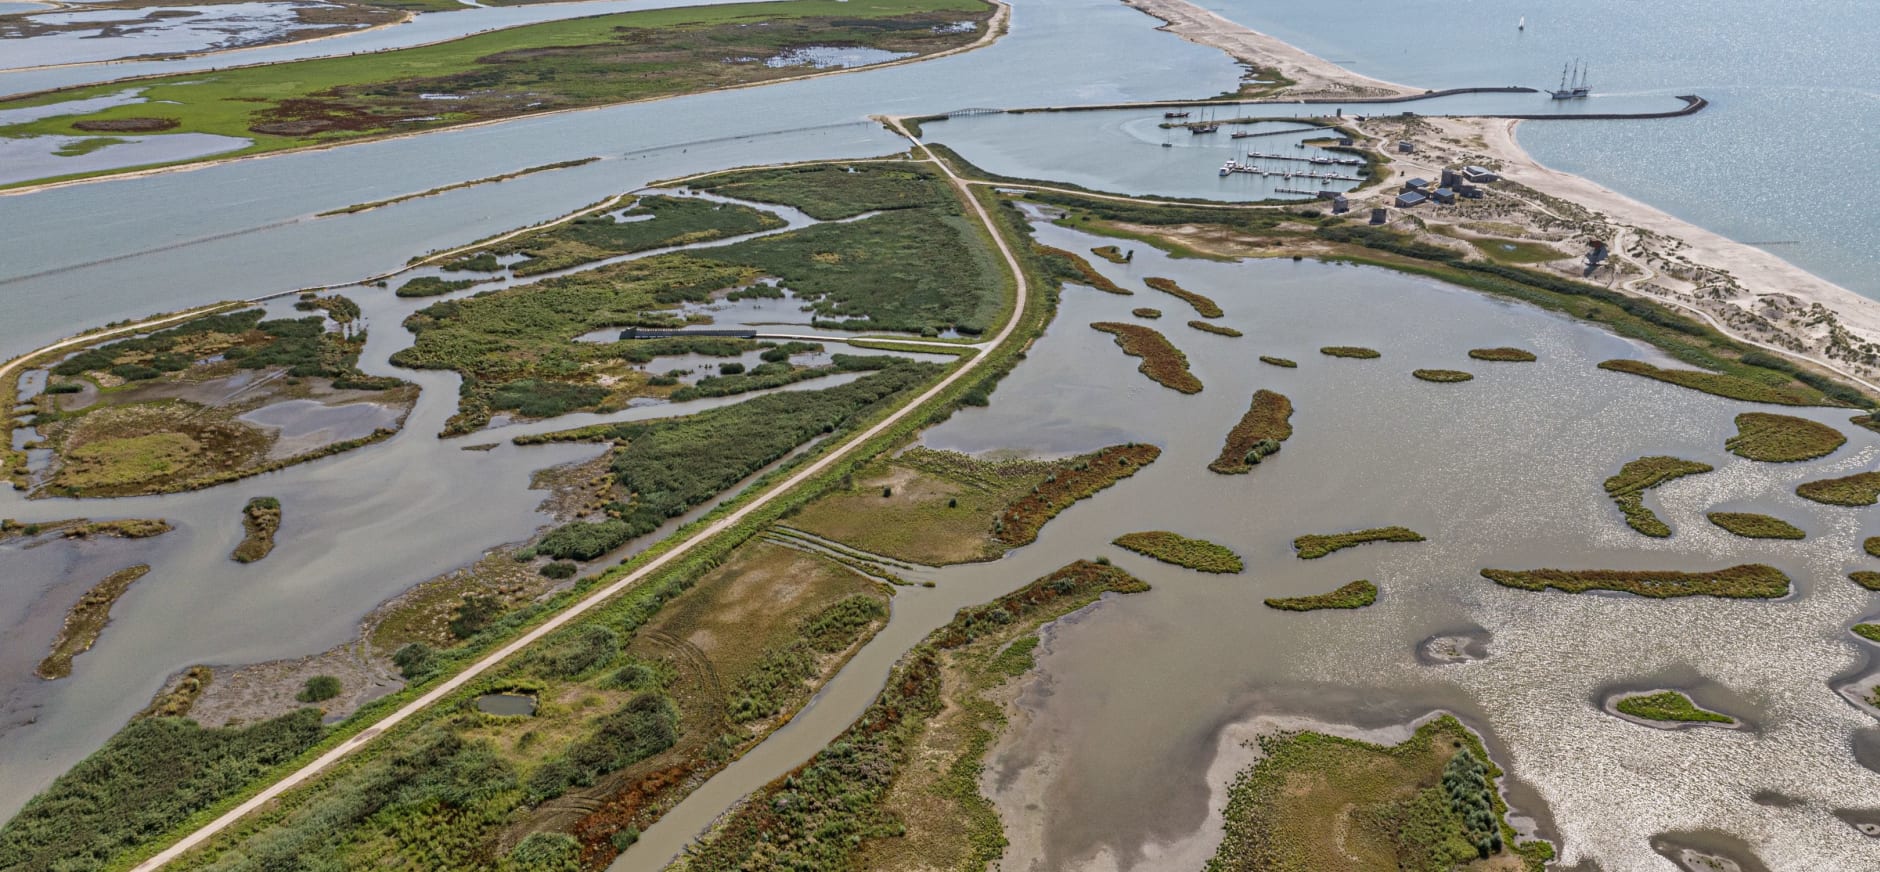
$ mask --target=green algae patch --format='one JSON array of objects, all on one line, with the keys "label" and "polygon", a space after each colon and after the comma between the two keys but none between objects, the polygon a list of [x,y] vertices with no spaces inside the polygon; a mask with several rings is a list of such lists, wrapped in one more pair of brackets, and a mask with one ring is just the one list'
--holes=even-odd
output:
[{"label": "green algae patch", "polygon": [[1355,359],[1375,359],[1381,357],[1381,353],[1373,349],[1355,346],[1327,346],[1320,349],[1321,353],[1328,356]]},{"label": "green algae patch", "polygon": [[1149,531],[1126,534],[1113,540],[1113,544],[1160,561],[1207,573],[1240,573],[1244,568],[1242,560],[1235,552],[1224,546],[1204,540],[1190,538],[1168,531]]},{"label": "green algae patch", "polygon": [[1790,579],[1778,569],[1764,564],[1745,564],[1715,571],[1689,572],[1670,570],[1568,570],[1552,569],[1518,570],[1483,569],[1481,575],[1504,586],[1533,591],[1553,589],[1569,593],[1593,591],[1614,591],[1652,598],[1670,598],[1692,596],[1709,596],[1725,598],[1772,598],[1786,595],[1790,587]]},{"label": "green algae patch", "polygon": [[109,620],[111,608],[130,586],[149,572],[150,566],[141,564],[113,572],[84,594],[71,609],[47,656],[35,670],[39,677],[50,681],[71,675],[73,658],[93,647]]},{"label": "green algae patch", "polygon": [[1731,399],[1772,404],[1796,406],[1833,405],[1819,394],[1792,386],[1777,386],[1731,374],[1701,370],[1667,369],[1634,359],[1614,359],[1598,364],[1600,369],[1642,376],[1682,387]]},{"label": "green algae patch", "polygon": [[1666,456],[1648,456],[1631,461],[1624,465],[1618,473],[1604,481],[1604,489],[1623,512],[1628,526],[1640,533],[1657,538],[1665,538],[1671,534],[1670,528],[1642,503],[1644,491],[1684,476],[1710,472],[1714,468],[1707,464]]},{"label": "green algae patch", "polygon": [[1162,334],[1148,327],[1118,322],[1097,322],[1090,325],[1095,329],[1113,334],[1117,345],[1127,354],[1140,358],[1144,361],[1137,369],[1153,381],[1184,394],[1199,393],[1203,388],[1202,382],[1190,372],[1187,357]]},{"label": "green algae patch", "polygon": [[1655,693],[1627,696],[1617,701],[1614,707],[1617,711],[1630,716],[1646,720],[1676,723],[1705,723],[1734,724],[1735,720],[1725,715],[1700,708],[1684,694],[1676,691],[1662,691]]},{"label": "green algae patch", "polygon": [[1443,369],[1415,369],[1412,374],[1415,378],[1425,381],[1439,383],[1457,383],[1471,380],[1475,377],[1466,371]]},{"label": "green algae patch", "polygon": [[1813,501],[1827,504],[1852,507],[1872,506],[1880,499],[1880,472],[1865,472],[1845,477],[1804,482],[1796,487],[1797,495]]},{"label": "green algae patch", "polygon": [[1298,368],[1297,362],[1290,359],[1279,357],[1262,355],[1258,359],[1263,363],[1282,368]]},{"label": "green algae patch", "polygon": [[1192,328],[1209,333],[1233,338],[1237,338],[1245,335],[1240,331],[1230,327],[1221,326],[1198,320],[1191,320],[1186,323]]},{"label": "green algae patch", "polygon": [[1755,412],[1738,414],[1735,420],[1739,433],[1725,441],[1725,447],[1733,453],[1752,460],[1768,462],[1798,462],[1826,456],[1844,445],[1847,438],[1834,428],[1808,419],[1784,415]]},{"label": "green algae patch", "polygon": [[1157,277],[1144,278],[1144,284],[1151,288],[1174,296],[1190,304],[1202,318],[1218,318],[1223,316],[1224,312],[1211,298],[1185,289],[1172,279]]},{"label": "green algae patch", "polygon": [[1375,603],[1378,593],[1376,585],[1367,580],[1357,580],[1328,593],[1297,597],[1264,599],[1264,604],[1270,608],[1292,611],[1312,611],[1328,609],[1359,609]]},{"label": "green algae patch", "polygon": [[1711,512],[1706,517],[1715,525],[1733,534],[1744,538],[1800,540],[1805,538],[1806,534],[1803,530],[1785,521],[1771,516],[1753,513]]},{"label": "green algae patch", "polygon": [[1229,789],[1222,841],[1205,872],[1274,872],[1278,870],[1446,870],[1462,868],[1538,872],[1554,852],[1546,842],[1516,843],[1517,834],[1504,818],[1508,810],[1495,785],[1502,772],[1492,763],[1478,738],[1452,716],[1442,715],[1419,727],[1404,743],[1386,747],[1317,731],[1281,732],[1259,736],[1259,760],[1238,774]]},{"label": "green algae patch", "polygon": [[1425,541],[1423,536],[1405,527],[1393,526],[1333,534],[1317,534],[1298,536],[1293,543],[1300,559],[1316,559],[1340,550],[1372,542],[1397,542],[1404,543]]},{"label": "green algae patch", "polygon": [[1248,410],[1227,436],[1221,452],[1208,468],[1216,473],[1237,474],[1246,473],[1266,457],[1278,452],[1282,443],[1292,435],[1293,429],[1289,420],[1293,410],[1290,400],[1284,395],[1263,389],[1255,392]]},{"label": "green algae patch", "polygon": [[1469,357],[1476,360],[1500,362],[1533,362],[1537,360],[1536,354],[1523,349],[1512,347],[1497,347],[1472,349],[1468,353]]}]

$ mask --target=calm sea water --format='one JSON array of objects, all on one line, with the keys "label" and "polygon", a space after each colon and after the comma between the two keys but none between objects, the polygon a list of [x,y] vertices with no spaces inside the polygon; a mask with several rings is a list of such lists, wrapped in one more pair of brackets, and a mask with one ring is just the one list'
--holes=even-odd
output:
[{"label": "calm sea water", "polygon": [[1880,31],[1873,4],[1849,0],[1799,0],[1777,4],[1730,0],[1641,3],[1624,0],[1588,0],[1572,4],[1462,0],[1320,0],[1311,4],[1224,0],[1199,0],[1200,5],[1370,76],[1430,88],[1504,83],[1553,88],[1569,59],[1585,59],[1595,94],[1702,94],[1712,107],[1690,118],[1655,121],[1522,125],[1519,139],[1541,162],[1588,178],[1740,241],[1766,245],[1771,252],[1866,296],[1880,296],[1880,252],[1868,241],[1880,231],[1880,182],[1858,169],[1880,156],[1872,134],[1880,125],[1880,68],[1870,62]]}]

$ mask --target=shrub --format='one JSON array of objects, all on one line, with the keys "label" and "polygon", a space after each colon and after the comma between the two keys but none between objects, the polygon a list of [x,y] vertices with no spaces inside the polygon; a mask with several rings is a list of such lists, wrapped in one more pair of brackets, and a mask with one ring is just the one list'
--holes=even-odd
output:
[{"label": "shrub", "polygon": [[296,696],[297,700],[304,703],[315,703],[331,699],[339,695],[342,689],[341,681],[336,677],[328,675],[320,675],[309,678]]},{"label": "shrub", "polygon": [[468,639],[483,629],[503,612],[503,606],[496,598],[471,594],[466,595],[462,602],[454,611],[448,625],[449,632],[457,639]]},{"label": "shrub", "polygon": [[580,844],[573,836],[558,832],[535,832],[522,839],[510,853],[509,858],[512,864],[508,868],[517,872],[575,872],[579,867]]},{"label": "shrub", "polygon": [[392,654],[392,661],[405,679],[409,682],[419,681],[428,676],[437,666],[437,652],[426,644],[414,642],[403,645]]},{"label": "shrub", "polygon": [[745,372],[746,368],[742,363],[736,362],[727,362],[719,365],[718,368],[721,375],[737,375]]},{"label": "shrub", "polygon": [[544,565],[540,570],[540,574],[551,579],[562,580],[570,578],[577,572],[577,567],[574,563],[565,561],[555,561]]}]

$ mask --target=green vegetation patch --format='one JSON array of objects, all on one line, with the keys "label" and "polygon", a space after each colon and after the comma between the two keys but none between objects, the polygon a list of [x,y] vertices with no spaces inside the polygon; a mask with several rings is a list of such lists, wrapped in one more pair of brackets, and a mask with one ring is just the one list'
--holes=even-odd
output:
[{"label": "green vegetation patch", "polygon": [[[138,83],[147,102],[0,127],[0,135],[75,134],[79,124],[142,116],[177,122],[172,133],[206,133],[251,139],[243,154],[345,141],[544,112],[649,99],[799,76],[815,70],[790,59],[805,47],[831,45],[925,54],[969,44],[981,32],[950,27],[958,21],[983,22],[991,14],[988,5],[970,0],[873,0],[851,3],[834,0],[800,0],[784,8],[759,3],[630,12],[527,25],[419,47],[154,78]],[[120,83],[71,89],[2,103],[10,109],[94,98],[121,91]],[[438,93],[462,98],[443,102],[426,97]]]},{"label": "green vegetation patch", "polygon": [[1301,597],[1271,598],[1264,600],[1264,604],[1274,609],[1294,611],[1312,611],[1324,609],[1355,609],[1365,607],[1375,603],[1378,593],[1377,585],[1367,580],[1354,581],[1328,593]]},{"label": "green vegetation patch", "polygon": [[1403,744],[1386,747],[1317,732],[1289,732],[1261,736],[1259,760],[1237,775],[1229,790],[1224,838],[1206,867],[1207,872],[1257,872],[1354,869],[1382,869],[1438,872],[1460,868],[1539,871],[1553,852],[1545,842],[1515,843],[1516,833],[1504,818],[1508,809],[1495,787],[1501,773],[1490,761],[1479,740],[1454,718],[1445,714],[1418,728]]},{"label": "green vegetation patch", "polygon": [[1190,538],[1168,531],[1150,531],[1125,534],[1113,540],[1113,544],[1160,561],[1207,573],[1240,573],[1244,568],[1242,560],[1234,551],[1224,546],[1204,540]]},{"label": "green vegetation patch", "polygon": [[1197,320],[1190,320],[1187,325],[1192,328],[1217,335],[1232,337],[1240,337],[1244,335],[1241,331],[1233,328]]},{"label": "green vegetation patch", "polygon": [[1533,362],[1537,360],[1536,354],[1523,349],[1512,347],[1475,348],[1468,352],[1469,357],[1476,360],[1500,362]]},{"label": "green vegetation patch", "polygon": [[1080,284],[1105,292],[1120,295],[1133,295],[1133,291],[1119,286],[1096,270],[1087,260],[1073,252],[1057,248],[1034,243],[1033,249],[1044,258],[1046,265],[1051,267],[1052,277],[1059,281]]},{"label": "green vegetation patch", "polygon": [[1202,318],[1218,318],[1224,315],[1223,310],[1211,299],[1203,295],[1184,289],[1175,280],[1159,277],[1144,278],[1144,284],[1151,288],[1174,296],[1190,304]]},{"label": "green vegetation patch", "polygon": [[242,520],[245,536],[232,553],[231,558],[242,563],[251,563],[265,558],[273,549],[282,518],[281,504],[277,498],[264,496],[250,499],[244,508]]},{"label": "green vegetation patch", "polygon": [[1616,359],[1602,362],[1598,365],[1601,369],[1637,375],[1726,398],[1744,401],[1795,406],[1825,405],[1819,398],[1802,389],[1783,385],[1774,385],[1731,374],[1698,370],[1660,368],[1646,362],[1632,359]]},{"label": "green vegetation patch", "polygon": [[912,164],[863,163],[848,164],[834,163],[721,173],[686,182],[688,187],[738,199],[793,207],[822,222],[848,219],[872,211],[925,208],[952,209],[953,200],[944,188],[937,187],[932,169]]},{"label": "green vegetation patch", "polygon": [[1066,508],[1130,476],[1157,459],[1162,451],[1158,446],[1143,444],[1128,444],[1104,449],[1090,456],[1087,461],[1051,475],[1004,511],[994,526],[994,537],[1012,548],[1033,542],[1043,525]]},{"label": "green vegetation patch", "polygon": [[1733,453],[1748,459],[1769,462],[1798,462],[1826,456],[1845,444],[1846,437],[1834,428],[1808,419],[1791,416],[1756,412],[1738,414],[1735,420],[1739,433],[1726,441],[1725,447]]},{"label": "green vegetation patch", "polygon": [[508,265],[515,276],[528,276],[573,267],[611,257],[663,247],[693,244],[784,227],[786,222],[775,215],[746,206],[690,197],[642,196],[628,209],[586,215],[461,254],[456,263],[490,254],[500,258],[519,255],[523,258]]},{"label": "green vegetation patch", "polygon": [[101,869],[127,848],[196,811],[206,807],[315,744],[324,734],[318,709],[303,709],[287,715],[240,728],[206,729],[182,718],[154,717],[136,719],[29,802],[0,831],[0,869]]},{"label": "green vegetation patch", "polygon": [[1132,310],[1132,315],[1148,319],[1160,319],[1164,314],[1161,310],[1147,307],[1139,307]]},{"label": "green vegetation patch", "polygon": [[1605,490],[1623,512],[1628,526],[1644,535],[1660,538],[1668,537],[1672,531],[1642,502],[1644,491],[1680,477],[1710,472],[1714,468],[1707,464],[1666,456],[1648,456],[1629,462],[1622,467],[1619,473],[1607,479],[1604,484]]},{"label": "green vegetation patch", "polygon": [[1874,591],[1880,591],[1880,572],[1862,570],[1850,573],[1848,578],[1862,587]]},{"label": "green vegetation patch", "polygon": [[1592,591],[1615,591],[1653,598],[1668,598],[1690,596],[1710,596],[1728,598],[1772,598],[1786,595],[1790,587],[1790,579],[1778,569],[1764,564],[1746,564],[1715,571],[1691,572],[1668,570],[1627,571],[1623,570],[1559,570],[1555,569],[1515,570],[1483,569],[1481,575],[1505,586],[1534,591],[1551,588],[1569,593]]},{"label": "green vegetation patch", "polygon": [[112,606],[131,585],[149,572],[150,566],[141,564],[113,572],[85,593],[70,609],[60,632],[52,644],[50,652],[34,670],[40,678],[51,680],[67,677],[71,674],[73,658],[91,648],[108,623]]},{"label": "green vegetation patch", "polygon": [[1869,641],[1880,643],[1880,624],[1870,623],[1857,624],[1850,628],[1853,633]]},{"label": "green vegetation patch", "polygon": [[1472,380],[1475,376],[1465,371],[1442,369],[1417,369],[1412,372],[1414,377],[1425,381],[1441,383],[1454,383]]},{"label": "green vegetation patch", "polygon": [[1249,471],[1266,457],[1278,452],[1282,443],[1293,434],[1290,418],[1293,409],[1290,399],[1284,395],[1262,389],[1254,393],[1249,409],[1229,432],[1219,455],[1208,467],[1211,471],[1223,474],[1241,474]]},{"label": "green vegetation patch", "polygon": [[1746,538],[1800,540],[1806,538],[1806,532],[1783,520],[1763,514],[1750,513],[1713,512],[1706,516],[1715,525],[1731,533]]},{"label": "green vegetation patch", "polygon": [[447,280],[432,276],[425,276],[409,280],[396,289],[395,296],[409,298],[439,296],[468,288],[480,283],[475,279],[455,280]]},{"label": "green vegetation patch", "polygon": [[[894,851],[893,845],[869,845],[875,841],[906,837],[911,828],[922,843],[944,843],[946,854],[963,853],[980,865],[998,856],[1003,840],[996,833],[996,817],[976,793],[977,756],[948,765],[946,778],[928,784],[947,799],[938,821],[896,814],[895,786],[923,768],[912,763],[928,727],[944,708],[944,678],[948,653],[969,650],[982,640],[1003,642],[1046,621],[1087,604],[1105,592],[1129,593],[1148,589],[1146,584],[1113,567],[1080,560],[987,605],[968,608],[900,659],[878,698],[849,729],[802,766],[762,788],[704,837],[687,858],[690,872],[724,872],[751,868],[858,869],[858,850]],[[944,831],[965,831],[969,838],[945,840],[929,830],[937,826]],[[970,826],[958,822],[961,814],[969,815]]]},{"label": "green vegetation patch", "polygon": [[1114,244],[1091,248],[1092,253],[1115,264],[1122,264],[1130,262],[1133,258],[1127,256]]},{"label": "green vegetation patch", "polygon": [[1316,559],[1340,550],[1372,542],[1418,542],[1425,541],[1423,536],[1401,525],[1333,534],[1313,534],[1296,537],[1293,544],[1300,559]]},{"label": "green vegetation patch", "polygon": [[1805,482],[1797,486],[1796,493],[1806,499],[1827,504],[1854,507],[1874,505],[1880,497],[1880,472],[1864,472],[1844,477]]},{"label": "green vegetation patch", "polygon": [[1373,349],[1354,346],[1327,346],[1320,349],[1321,353],[1328,356],[1357,359],[1375,359],[1381,357],[1381,353]]},{"label": "green vegetation patch", "polygon": [[1286,358],[1262,355],[1258,359],[1262,362],[1274,366],[1284,368],[1297,368],[1297,362]]},{"label": "green vegetation patch", "polygon": [[1680,692],[1667,690],[1655,693],[1627,696],[1616,702],[1615,709],[1621,713],[1642,719],[1665,722],[1734,724],[1735,720],[1719,713],[1700,708],[1687,696]]},{"label": "green vegetation patch", "polygon": [[1090,325],[1095,329],[1113,334],[1117,345],[1127,354],[1144,359],[1138,370],[1156,382],[1184,394],[1199,393],[1203,388],[1202,382],[1190,372],[1186,355],[1177,348],[1160,332],[1144,326],[1117,322],[1097,322]]}]

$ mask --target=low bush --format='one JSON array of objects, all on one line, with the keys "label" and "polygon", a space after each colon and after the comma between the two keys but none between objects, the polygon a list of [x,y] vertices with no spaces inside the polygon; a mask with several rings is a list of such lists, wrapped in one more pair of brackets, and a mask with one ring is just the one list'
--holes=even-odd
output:
[{"label": "low bush", "polygon": [[302,688],[296,695],[297,700],[304,703],[315,703],[331,699],[339,695],[342,689],[341,681],[336,677],[328,675],[319,675],[307,679]]}]

